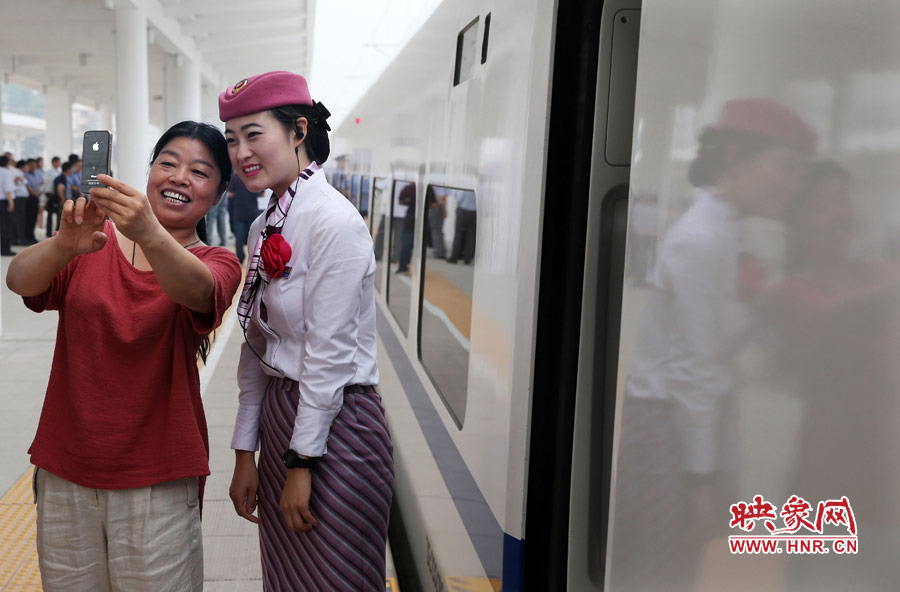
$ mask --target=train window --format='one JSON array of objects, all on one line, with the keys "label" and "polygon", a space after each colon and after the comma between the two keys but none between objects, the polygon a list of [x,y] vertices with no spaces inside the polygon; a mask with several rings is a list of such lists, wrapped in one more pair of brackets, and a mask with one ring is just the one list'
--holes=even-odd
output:
[{"label": "train window", "polygon": [[347,195],[348,199],[358,208],[358,197],[360,185],[360,176],[357,174],[353,174],[351,178],[350,191],[349,195]]},{"label": "train window", "polygon": [[489,39],[491,19],[491,13],[488,13],[485,18],[483,39],[482,43],[481,62],[483,65],[487,60]]},{"label": "train window", "polygon": [[415,225],[416,187],[415,183],[404,181],[394,181],[389,240],[390,263],[396,263],[396,267],[389,267],[386,293],[389,307],[404,334],[408,334],[411,291],[411,268]]},{"label": "train window", "polygon": [[457,41],[456,60],[454,78],[454,86],[472,77],[476,63],[477,47],[477,31],[478,17],[466,26],[458,35]]},{"label": "train window", "polygon": [[331,170],[328,176],[330,183],[334,188],[340,191],[343,181],[343,172],[340,167],[336,167]]},{"label": "train window", "polygon": [[369,210],[369,206],[371,195],[371,178],[365,176],[361,178],[360,187],[357,199],[357,208],[360,212],[362,216],[368,225]]},{"label": "train window", "polygon": [[386,224],[390,202],[384,197],[388,187],[388,179],[375,177],[373,187],[370,229],[372,233],[376,263],[375,288],[378,292],[382,292],[383,282],[383,258]]},{"label": "train window", "polygon": [[430,185],[425,193],[425,238],[423,245],[422,300],[419,309],[419,358],[458,426],[462,427],[466,406],[474,269],[476,214],[476,197],[474,192]]}]

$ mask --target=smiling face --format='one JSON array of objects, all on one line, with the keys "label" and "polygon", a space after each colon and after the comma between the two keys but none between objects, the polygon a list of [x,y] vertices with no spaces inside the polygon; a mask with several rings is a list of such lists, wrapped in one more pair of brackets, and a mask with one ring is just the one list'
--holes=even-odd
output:
[{"label": "smiling face", "polygon": [[797,196],[802,189],[807,159],[804,155],[792,149],[776,145],[767,148],[750,157],[738,160],[730,165],[729,172],[720,179],[720,189],[742,214],[780,220],[789,201]]},{"label": "smiling face", "polygon": [[147,187],[147,194],[154,213],[162,225],[168,229],[193,229],[220,197],[221,174],[210,151],[200,140],[182,136],[174,138],[166,144],[152,164],[149,175]]},{"label": "smiling face", "polygon": [[[271,189],[280,197],[298,176],[298,155],[300,160],[299,169],[306,168],[309,164],[305,149],[301,147],[301,141],[292,133],[288,133],[279,121],[267,111],[227,120],[225,133],[230,159],[239,176],[249,190],[255,192]],[[306,119],[300,118],[301,131],[305,133]],[[299,154],[294,150],[300,146]]]}]

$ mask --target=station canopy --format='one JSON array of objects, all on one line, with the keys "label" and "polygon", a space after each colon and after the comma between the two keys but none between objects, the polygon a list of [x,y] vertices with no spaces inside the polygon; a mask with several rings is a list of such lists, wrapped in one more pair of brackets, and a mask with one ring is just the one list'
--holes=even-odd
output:
[{"label": "station canopy", "polygon": [[36,89],[54,87],[65,88],[74,101],[90,105],[115,105],[116,48],[115,37],[117,3],[122,3],[143,9],[147,19],[147,44],[150,121],[164,121],[165,68],[170,64],[180,65],[183,60],[191,60],[199,69],[204,97],[207,102],[226,86],[255,73],[278,69],[306,73],[310,66],[314,0],[93,0],[0,0],[0,68],[4,81]]}]

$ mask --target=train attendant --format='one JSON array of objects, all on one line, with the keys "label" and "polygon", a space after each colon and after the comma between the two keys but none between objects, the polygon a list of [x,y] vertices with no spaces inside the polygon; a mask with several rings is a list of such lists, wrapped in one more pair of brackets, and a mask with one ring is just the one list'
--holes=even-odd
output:
[{"label": "train attendant", "polygon": [[[327,109],[312,100],[304,77],[281,71],[259,74],[229,87],[218,98],[231,161],[249,191],[273,190],[267,210],[251,227],[248,246],[252,255],[237,314],[246,331],[238,372],[240,401],[232,446],[237,456],[230,494],[238,515],[259,524],[264,586],[267,591],[384,590],[385,548],[393,481],[392,445],[380,399],[377,391],[373,245],[364,221],[349,201],[329,185],[321,168],[329,153]],[[258,468],[253,453],[260,448]]]},{"label": "train attendant", "polygon": [[241,270],[234,254],[225,249],[205,246],[197,230],[198,223],[222,194],[231,170],[223,133],[208,124],[186,121],[171,127],[155,145],[145,194],[116,179],[100,175],[106,187],[92,189],[89,203],[83,197],[66,202],[58,234],[19,253],[10,264],[6,283],[33,311],[59,310],[59,326],[51,373],[36,437],[29,451],[34,465],[37,512],[37,545],[44,591],[201,590],[204,582],[200,518],[203,478],[209,474],[207,429],[200,396],[197,356],[209,334],[219,325],[240,284]]}]

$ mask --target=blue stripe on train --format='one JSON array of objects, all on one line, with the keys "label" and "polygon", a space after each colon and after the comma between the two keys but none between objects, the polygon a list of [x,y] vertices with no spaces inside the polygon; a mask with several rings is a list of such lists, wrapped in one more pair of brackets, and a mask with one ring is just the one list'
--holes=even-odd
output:
[{"label": "blue stripe on train", "polygon": [[525,541],[504,533],[503,559],[502,592],[520,592],[523,590],[524,570],[524,551]]},{"label": "blue stripe on train", "polygon": [[[502,559],[504,550],[503,531],[445,426],[395,334],[380,307],[376,307],[378,332],[425,437],[430,450],[471,540],[486,575],[490,578],[500,578],[503,573]],[[515,592],[521,589],[521,583],[518,587],[504,587],[504,592]]]}]

